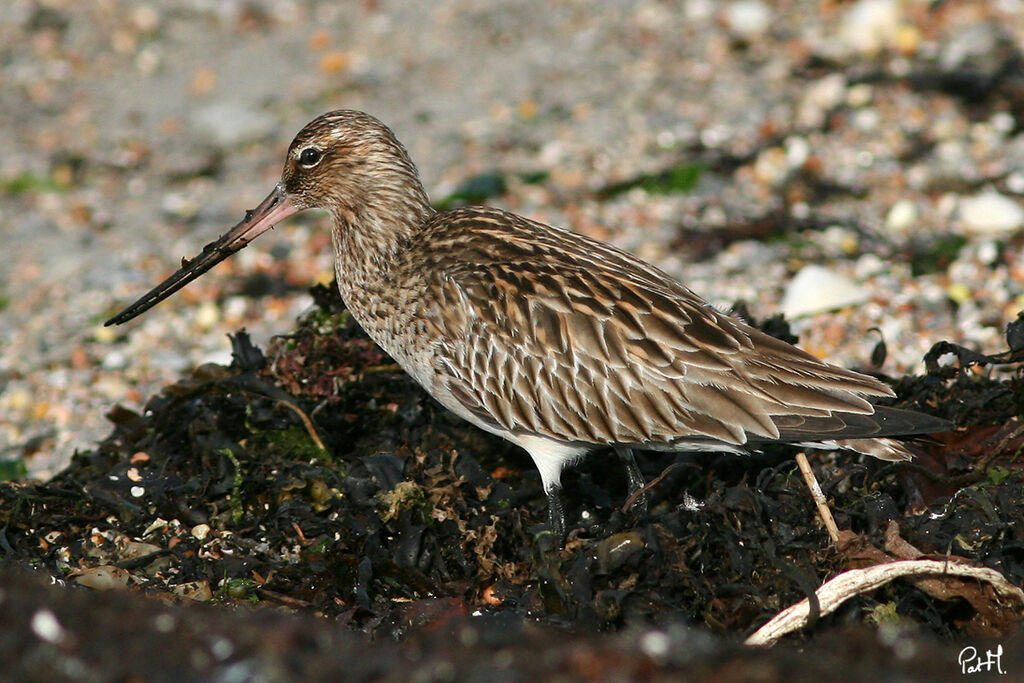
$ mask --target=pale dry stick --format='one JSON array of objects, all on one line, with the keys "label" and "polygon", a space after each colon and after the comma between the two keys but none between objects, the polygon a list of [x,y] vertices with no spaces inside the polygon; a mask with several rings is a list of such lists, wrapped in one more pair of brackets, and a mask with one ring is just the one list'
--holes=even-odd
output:
[{"label": "pale dry stick", "polygon": [[288,407],[299,417],[311,439],[322,452],[327,452],[327,449],[317,432],[311,420],[301,408],[291,402],[283,400],[279,400],[275,403]]},{"label": "pale dry stick", "polygon": [[801,452],[796,455],[796,461],[803,477],[817,508],[818,513],[821,518],[833,544],[839,543],[839,530],[818,482],[809,464],[806,454]]},{"label": "pale dry stick", "polygon": [[[1008,582],[1000,573],[992,569],[939,560],[904,560],[843,572],[823,584],[816,592],[820,608],[819,616],[824,616],[834,611],[847,599],[876,589],[896,578],[912,576],[956,576],[989,582],[999,596],[1016,602],[1019,609],[1024,607],[1024,591]],[[806,625],[809,619],[810,611],[808,600],[804,599],[782,611],[746,639],[745,644],[757,646],[771,646],[785,635]]]}]

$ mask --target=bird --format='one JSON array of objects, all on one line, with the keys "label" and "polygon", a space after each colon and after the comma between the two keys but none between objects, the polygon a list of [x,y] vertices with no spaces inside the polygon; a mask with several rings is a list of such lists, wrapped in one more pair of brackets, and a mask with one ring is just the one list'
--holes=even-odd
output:
[{"label": "bird", "polygon": [[168,297],[284,219],[310,208],[329,214],[337,285],[348,310],[369,336],[439,403],[463,419],[526,450],[537,468],[548,504],[548,529],[563,543],[566,536],[566,514],[560,491],[562,469],[595,450],[612,448],[625,464],[629,494],[643,494],[644,482],[632,451],[749,453],[773,442],[846,449],[888,460],[907,460],[913,454],[895,438],[948,431],[948,422],[924,413],[872,404],[895,394],[879,379],[834,365],[719,310],[661,269],[609,244],[497,208],[475,205],[435,211],[407,150],[388,126],[370,114],[343,108],[320,115],[301,129],[289,146],[280,181],[254,210],[156,287],[104,324],[123,324]]}]

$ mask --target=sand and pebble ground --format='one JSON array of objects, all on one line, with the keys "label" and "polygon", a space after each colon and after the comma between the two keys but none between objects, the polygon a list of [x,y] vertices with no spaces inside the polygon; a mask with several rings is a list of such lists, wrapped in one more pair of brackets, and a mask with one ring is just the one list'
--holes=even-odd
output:
[{"label": "sand and pebble ground", "polygon": [[922,353],[943,338],[987,351],[1003,349],[1003,328],[1024,306],[1024,204],[1024,68],[1024,4],[1018,0],[945,3],[886,0],[847,2],[567,2],[538,8],[531,2],[327,3],[287,1],[134,3],[13,0],[0,7],[0,224],[4,245],[0,268],[0,459],[44,478],[110,431],[103,415],[118,403],[139,410],[157,390],[200,362],[228,360],[227,333],[245,326],[258,344],[292,329],[292,321],[310,302],[306,287],[333,274],[324,217],[308,216],[289,222],[153,311],[121,329],[100,324],[235,222],[272,188],[290,137],[311,117],[330,108],[364,108],[390,124],[409,148],[435,201],[474,187],[495,204],[609,240],[659,265],[723,308],[742,298],[757,316],[787,311],[807,348],[846,364],[864,366],[882,331],[889,353],[882,370],[895,375],[918,370]]}]

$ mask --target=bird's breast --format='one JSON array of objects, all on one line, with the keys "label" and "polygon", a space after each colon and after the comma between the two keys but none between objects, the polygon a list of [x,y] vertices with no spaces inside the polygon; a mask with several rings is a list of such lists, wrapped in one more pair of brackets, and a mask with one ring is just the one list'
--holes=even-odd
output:
[{"label": "bird's breast", "polygon": [[350,273],[344,276],[340,269],[337,275],[339,291],[349,311],[367,334],[411,376],[429,392],[434,393],[436,383],[435,362],[437,346],[444,341],[438,338],[436,320],[439,314],[436,305],[431,305],[429,296],[420,283],[366,278],[353,278]]}]

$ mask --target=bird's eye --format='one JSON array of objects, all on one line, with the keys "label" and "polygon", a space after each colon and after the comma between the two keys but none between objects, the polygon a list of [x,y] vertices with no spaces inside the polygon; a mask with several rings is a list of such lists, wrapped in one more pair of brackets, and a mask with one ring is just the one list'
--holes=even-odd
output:
[{"label": "bird's eye", "polygon": [[311,147],[302,150],[299,156],[299,163],[307,167],[311,167],[317,164],[322,158],[322,152],[318,149]]}]

